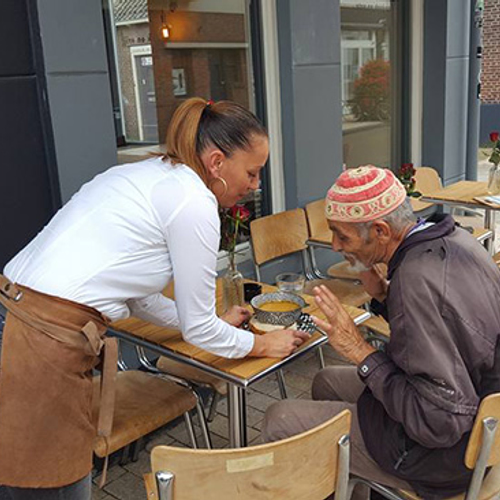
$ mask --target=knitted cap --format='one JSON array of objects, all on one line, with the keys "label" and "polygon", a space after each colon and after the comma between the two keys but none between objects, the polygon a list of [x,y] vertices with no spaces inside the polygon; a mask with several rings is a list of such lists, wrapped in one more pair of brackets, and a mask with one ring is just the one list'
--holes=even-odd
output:
[{"label": "knitted cap", "polygon": [[343,222],[367,222],[383,217],[393,211],[403,203],[406,197],[406,189],[389,169],[378,168],[372,165],[368,165],[344,171],[329,190],[326,197],[326,216],[328,220]]}]

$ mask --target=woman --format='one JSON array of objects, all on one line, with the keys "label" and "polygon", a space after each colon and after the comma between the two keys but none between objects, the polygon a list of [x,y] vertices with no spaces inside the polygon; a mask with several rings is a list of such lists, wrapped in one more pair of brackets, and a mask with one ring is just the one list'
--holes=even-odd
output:
[{"label": "woman", "polygon": [[[6,266],[0,285],[2,301],[9,311],[4,336],[0,385],[0,484],[8,485],[13,498],[30,498],[34,491],[36,498],[64,498],[89,498],[93,429],[89,417],[91,370],[97,363],[107,323],[133,315],[163,326],[179,327],[187,341],[224,357],[262,356],[285,357],[306,339],[305,333],[289,330],[272,332],[261,337],[237,328],[248,314],[243,308],[232,308],[222,320],[215,315],[216,264],[220,233],[218,206],[229,207],[259,186],[260,172],[269,157],[267,132],[252,114],[237,104],[229,102],[208,103],[196,97],[182,104],[172,118],[167,135],[165,156],[112,168],[87,183],[54,217],[45,229]],[[175,303],[162,295],[161,291],[175,277]],[[110,432],[103,426],[101,433]]]}]

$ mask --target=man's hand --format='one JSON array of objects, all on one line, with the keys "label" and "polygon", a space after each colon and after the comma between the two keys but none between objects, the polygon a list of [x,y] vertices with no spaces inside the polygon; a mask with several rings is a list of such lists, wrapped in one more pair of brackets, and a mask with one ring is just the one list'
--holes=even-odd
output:
[{"label": "man's hand", "polygon": [[311,337],[308,333],[302,331],[286,329],[288,330],[276,330],[262,335],[256,334],[255,339],[253,350],[249,353],[252,356],[262,357],[283,358],[291,354],[305,341]]},{"label": "man's hand", "polygon": [[222,315],[219,317],[233,326],[239,327],[246,321],[248,321],[251,315],[249,311],[245,308],[240,306],[233,306]]},{"label": "man's hand", "polygon": [[328,320],[325,321],[313,316],[314,323],[327,334],[329,338],[329,342],[337,352],[358,366],[366,357],[376,351],[363,338],[349,315],[344,309],[339,301],[333,293],[326,286],[322,285],[314,288],[315,300],[317,304]]},{"label": "man's hand", "polygon": [[383,302],[387,296],[388,282],[386,278],[386,271],[382,268],[380,264],[375,264],[370,270],[366,271],[360,272],[359,276],[366,292],[372,297],[381,302]]}]

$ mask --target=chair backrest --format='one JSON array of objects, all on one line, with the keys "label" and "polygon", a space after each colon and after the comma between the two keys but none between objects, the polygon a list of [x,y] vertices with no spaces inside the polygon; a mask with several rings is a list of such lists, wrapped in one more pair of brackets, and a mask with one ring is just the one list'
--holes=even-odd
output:
[{"label": "chair backrest", "polygon": [[418,191],[424,195],[437,190],[441,188],[442,184],[441,179],[438,173],[434,168],[428,167],[420,167],[415,169],[415,190]]},{"label": "chair backrest", "polygon": [[330,241],[332,237],[332,234],[327,221],[325,213],[325,200],[322,198],[306,205],[305,209],[309,230],[309,237],[311,240],[324,241]]},{"label": "chair backrest", "polygon": [[[424,195],[440,188],[442,184],[438,172],[434,169],[430,167],[421,167],[414,169],[416,170],[415,177],[415,190]],[[413,211],[416,212],[422,211],[434,206],[434,204],[432,203],[420,201],[420,199],[411,197],[410,199]]]},{"label": "chair backrest", "polygon": [[[469,469],[473,469],[476,465],[480,452],[481,448],[485,441],[488,431],[485,431],[485,420],[490,419],[495,419],[500,422],[500,393],[496,393],[488,396],[482,400],[476,417],[467,448],[465,458],[465,464]],[[494,436],[489,457],[486,465],[491,466],[500,463],[500,432],[497,431]]]},{"label": "chair backrest", "polygon": [[255,265],[259,266],[269,261],[286,255],[305,250],[308,237],[308,231],[305,213],[303,209],[299,208],[287,211],[253,220],[250,225],[251,240]]},{"label": "chair backrest", "polygon": [[159,445],[153,449],[151,456],[153,474],[157,475],[158,499],[207,500],[245,500],[285,498],[289,500],[298,499],[320,500],[337,491],[336,499],[345,498],[348,476],[348,436],[351,418],[350,412],[346,410],[318,427],[284,440],[262,445],[239,449],[193,450]]}]

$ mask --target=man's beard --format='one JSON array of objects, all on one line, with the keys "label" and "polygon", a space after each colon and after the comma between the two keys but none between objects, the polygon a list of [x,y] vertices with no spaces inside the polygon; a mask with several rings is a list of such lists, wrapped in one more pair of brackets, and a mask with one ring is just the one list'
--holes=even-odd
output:
[{"label": "man's beard", "polygon": [[341,252],[344,257],[348,261],[350,265],[350,269],[355,272],[365,272],[370,270],[370,267],[368,267],[359,260],[352,255],[352,254]]}]

